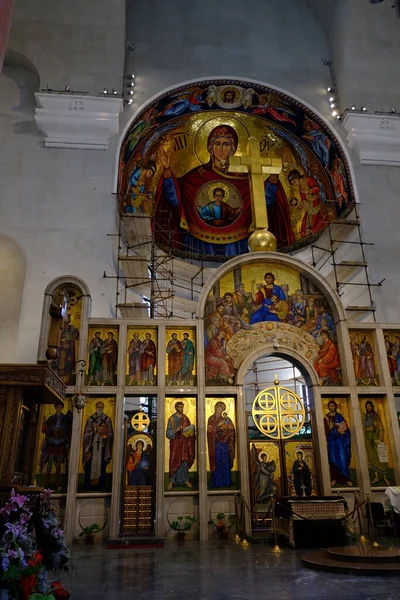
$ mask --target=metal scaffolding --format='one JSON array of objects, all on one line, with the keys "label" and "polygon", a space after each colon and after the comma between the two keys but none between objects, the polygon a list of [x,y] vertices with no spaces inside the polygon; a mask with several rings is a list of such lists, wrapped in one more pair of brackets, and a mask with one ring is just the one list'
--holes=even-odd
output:
[{"label": "metal scaffolding", "polygon": [[[156,318],[184,318],[193,317],[196,310],[197,301],[205,282],[205,271],[212,271],[205,268],[203,262],[192,259],[183,260],[175,257],[179,249],[173,237],[172,210],[157,211],[157,219],[150,214],[137,212],[128,214],[121,212],[121,198],[117,194],[118,226],[118,244],[116,276],[103,275],[116,279],[116,315],[120,314],[124,317],[138,316]],[[143,302],[129,302],[129,291],[137,292],[143,298]],[[184,248],[182,243],[182,253]]]},{"label": "metal scaffolding", "polygon": [[[175,238],[172,209],[157,211],[157,218],[145,212],[124,213],[121,209],[121,196],[116,195],[118,224],[118,246],[116,262],[116,275],[103,275],[116,279],[116,295],[115,306],[116,314],[128,318],[142,317],[161,318],[191,318],[195,314],[199,297],[204,285],[214,272],[216,265],[210,266],[194,256],[188,257],[184,243]],[[296,257],[314,267],[336,290],[342,301],[349,319],[357,321],[375,319],[375,306],[372,293],[373,287],[380,287],[384,280],[373,284],[369,278],[365,247],[374,245],[363,241],[358,208],[357,204],[347,219],[331,221],[316,243],[295,253]],[[136,292],[137,296],[133,302],[131,292]]]},{"label": "metal scaffolding", "polygon": [[[318,240],[319,244],[312,244],[311,248],[312,258],[312,266],[322,273],[335,289],[341,298],[350,320],[363,320],[371,315],[374,322],[376,309],[371,288],[382,286],[384,279],[377,283],[371,283],[369,276],[365,250],[365,246],[371,246],[375,244],[363,241],[361,226],[358,210],[357,203],[348,219],[334,220],[328,223],[327,234],[323,240]],[[327,274],[327,264],[331,267]],[[348,259],[342,259],[343,254]]]}]

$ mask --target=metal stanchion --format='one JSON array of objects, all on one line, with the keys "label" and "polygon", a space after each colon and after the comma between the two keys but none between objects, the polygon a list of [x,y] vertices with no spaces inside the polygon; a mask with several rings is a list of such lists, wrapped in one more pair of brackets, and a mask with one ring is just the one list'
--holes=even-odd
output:
[{"label": "metal stanchion", "polygon": [[368,539],[367,538],[364,534],[362,519],[361,509],[358,497],[358,491],[354,492],[355,498],[355,502],[357,509],[360,533],[359,542],[363,544],[368,543]]},{"label": "metal stanchion", "polygon": [[[238,544],[240,543],[241,539],[239,532],[242,519],[243,505],[243,501],[241,495],[237,494],[235,494],[235,509],[236,533],[234,539],[235,543]],[[240,515],[239,513],[238,506],[238,502],[239,500],[240,510]]]},{"label": "metal stanchion", "polygon": [[271,499],[272,505],[272,519],[274,531],[274,538],[275,544],[273,548],[272,547],[272,552],[277,553],[277,554],[281,552],[281,550],[278,544],[277,537],[277,532],[276,519],[275,510],[276,500],[277,499],[273,498]]},{"label": "metal stanchion", "polygon": [[372,545],[374,547],[379,547],[379,543],[376,541],[375,532],[373,521],[371,503],[370,498],[370,494],[366,493],[368,507],[369,515],[369,519],[371,524],[372,540],[373,540]]}]

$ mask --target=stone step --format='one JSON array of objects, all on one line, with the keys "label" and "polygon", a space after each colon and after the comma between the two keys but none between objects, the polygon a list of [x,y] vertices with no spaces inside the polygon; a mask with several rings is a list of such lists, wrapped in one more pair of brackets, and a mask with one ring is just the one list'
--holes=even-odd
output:
[{"label": "stone step", "polygon": [[301,561],[304,566],[312,569],[335,573],[376,576],[400,576],[400,559],[399,549],[395,547],[383,547],[373,548],[370,546],[361,547],[357,546],[350,546],[346,547],[314,550],[308,551],[301,555]]}]

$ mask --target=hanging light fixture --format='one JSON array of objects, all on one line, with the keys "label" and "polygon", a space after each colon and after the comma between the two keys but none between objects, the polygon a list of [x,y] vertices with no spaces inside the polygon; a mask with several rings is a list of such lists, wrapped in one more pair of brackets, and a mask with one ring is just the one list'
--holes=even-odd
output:
[{"label": "hanging light fixture", "polygon": [[85,405],[87,400],[85,394],[83,393],[84,383],[84,379],[86,363],[84,360],[79,360],[74,364],[80,364],[80,368],[77,373],[76,392],[72,399],[73,406],[79,414]]},{"label": "hanging light fixture", "polygon": [[83,409],[86,403],[86,397],[83,393],[79,392],[77,392],[73,398],[72,403],[77,412],[80,413],[82,409]]}]

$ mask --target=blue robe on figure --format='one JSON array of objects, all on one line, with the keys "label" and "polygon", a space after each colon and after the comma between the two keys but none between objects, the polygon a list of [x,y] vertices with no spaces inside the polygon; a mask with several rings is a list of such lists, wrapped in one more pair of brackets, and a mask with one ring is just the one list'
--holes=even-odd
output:
[{"label": "blue robe on figure", "polygon": [[231,473],[235,456],[235,429],[232,420],[227,416],[221,416],[214,414],[209,417],[207,427],[207,436],[211,478],[210,484],[211,488],[229,488],[232,482]]},{"label": "blue robe on figure", "polygon": [[274,284],[269,298],[264,298],[261,307],[252,313],[250,317],[249,323],[252,324],[268,321],[272,321],[279,322],[280,320],[276,313],[271,312],[270,308],[273,307],[273,303],[271,297],[275,295],[281,300],[285,300],[285,294],[283,290],[280,286]]},{"label": "blue robe on figure", "polygon": [[[133,188],[136,188],[139,179],[141,175],[141,171],[143,167],[140,167],[135,169],[131,175],[130,183],[131,187],[130,193],[132,200],[136,200],[136,194]],[[136,207],[131,203],[127,204],[125,212],[128,213],[139,213],[143,212],[142,207]],[[145,190],[145,184],[142,184],[139,189],[139,193],[143,194]]]},{"label": "blue robe on figure", "polygon": [[331,473],[331,478],[338,483],[348,482],[350,479],[349,467],[351,458],[351,441],[350,432],[344,417],[339,413],[335,412],[335,415],[327,414],[324,419],[325,429],[327,439],[328,453],[328,457]]},{"label": "blue robe on figure", "polygon": [[147,485],[151,484],[150,459],[149,455],[145,450],[141,454],[140,460],[138,464],[134,466],[133,470],[129,471],[128,482],[129,485]]}]

